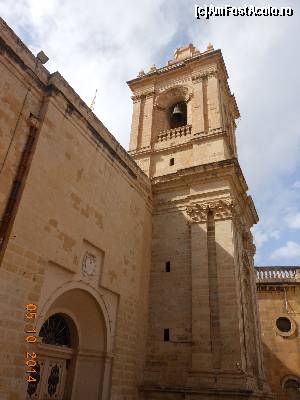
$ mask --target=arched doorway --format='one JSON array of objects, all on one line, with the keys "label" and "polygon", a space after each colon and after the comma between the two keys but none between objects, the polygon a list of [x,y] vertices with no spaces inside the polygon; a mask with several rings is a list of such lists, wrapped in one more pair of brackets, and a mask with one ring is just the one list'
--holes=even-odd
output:
[{"label": "arched doorway", "polygon": [[95,298],[86,290],[75,288],[59,294],[56,298],[52,298],[44,317],[37,328],[39,335],[39,342],[36,347],[38,362],[36,374],[38,378],[36,385],[28,383],[26,400],[80,400],[85,398],[91,400],[98,400],[102,398],[103,388],[103,381],[107,351],[107,330],[104,316],[101,308]]},{"label": "arched doorway", "polygon": [[73,380],[73,374],[75,365],[75,350],[78,345],[78,337],[76,328],[74,323],[68,315],[56,313],[50,316],[43,324],[39,332],[39,342],[38,361],[35,367],[36,372],[32,376],[37,380],[28,383],[27,390],[27,398],[36,400],[53,399],[57,400],[70,398],[70,390],[68,390],[69,385]]}]

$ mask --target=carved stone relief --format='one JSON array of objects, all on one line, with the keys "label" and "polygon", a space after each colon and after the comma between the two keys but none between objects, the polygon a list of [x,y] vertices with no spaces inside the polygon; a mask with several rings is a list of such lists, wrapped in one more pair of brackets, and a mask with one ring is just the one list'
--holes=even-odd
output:
[{"label": "carved stone relief", "polygon": [[218,75],[218,71],[216,66],[213,66],[213,67],[203,70],[197,71],[192,77],[193,84],[199,82],[205,78],[213,77],[213,76],[217,77]]},{"label": "carved stone relief", "polygon": [[103,264],[104,252],[96,247],[92,246],[88,241],[84,241],[84,246],[82,255],[81,268],[80,274],[84,280],[87,280],[96,285],[100,285],[100,281],[102,273]]},{"label": "carved stone relief", "polygon": [[86,277],[91,278],[94,276],[95,276],[97,268],[97,259],[95,255],[89,252],[86,252],[83,258],[82,267],[82,275]]},{"label": "carved stone relief", "polygon": [[233,199],[221,199],[219,200],[214,200],[206,202],[198,203],[190,205],[186,207],[186,212],[191,222],[203,222],[207,221],[207,215],[210,210],[213,211],[215,219],[226,219],[232,217],[233,209]]}]

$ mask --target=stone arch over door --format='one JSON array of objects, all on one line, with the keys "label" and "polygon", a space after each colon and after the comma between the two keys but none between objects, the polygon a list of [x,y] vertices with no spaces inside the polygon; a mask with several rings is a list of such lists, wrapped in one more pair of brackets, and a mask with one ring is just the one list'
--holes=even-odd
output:
[{"label": "stone arch over door", "polygon": [[67,355],[68,349],[43,343],[38,344],[37,352],[42,358],[61,359],[68,356],[68,371],[66,371],[65,384],[63,394],[59,397],[55,397],[55,400],[80,400],[84,398],[91,400],[107,399],[110,370],[110,348],[109,319],[105,307],[101,301],[101,296],[97,296],[97,292],[83,284],[71,282],[55,291],[42,308],[38,320],[37,329],[38,333],[46,320],[53,315],[63,315],[70,323],[73,346]]}]

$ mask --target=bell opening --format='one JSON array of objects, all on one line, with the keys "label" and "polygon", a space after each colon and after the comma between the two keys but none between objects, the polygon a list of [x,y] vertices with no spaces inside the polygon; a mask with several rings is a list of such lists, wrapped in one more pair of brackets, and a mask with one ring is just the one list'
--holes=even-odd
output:
[{"label": "bell opening", "polygon": [[170,127],[171,129],[186,125],[187,121],[187,110],[186,103],[184,102],[174,103],[170,108]]}]

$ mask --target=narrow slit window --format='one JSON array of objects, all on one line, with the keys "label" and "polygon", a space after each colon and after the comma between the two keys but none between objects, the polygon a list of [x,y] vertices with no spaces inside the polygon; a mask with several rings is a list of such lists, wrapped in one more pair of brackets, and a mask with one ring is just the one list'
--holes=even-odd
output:
[{"label": "narrow slit window", "polygon": [[164,341],[170,341],[170,332],[169,328],[165,329],[164,330]]},{"label": "narrow slit window", "polygon": [[169,164],[171,166],[173,166],[175,162],[174,158],[171,158]]},{"label": "narrow slit window", "polygon": [[167,261],[165,264],[165,270],[166,272],[170,272],[171,270],[171,265],[170,261]]}]

